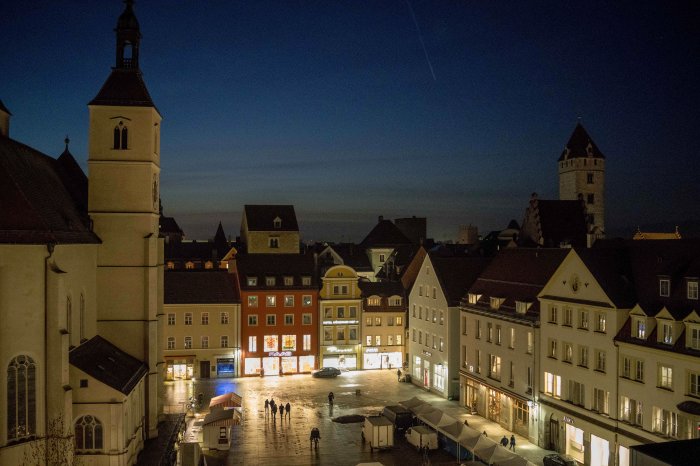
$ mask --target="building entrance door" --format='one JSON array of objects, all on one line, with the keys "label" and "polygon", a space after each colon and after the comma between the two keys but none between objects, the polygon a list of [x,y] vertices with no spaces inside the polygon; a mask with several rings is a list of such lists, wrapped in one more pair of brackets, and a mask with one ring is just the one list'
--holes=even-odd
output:
[{"label": "building entrance door", "polygon": [[200,361],[200,378],[209,378],[210,376],[210,361]]},{"label": "building entrance door", "polygon": [[549,430],[549,442],[548,449],[556,451],[559,451],[559,424],[558,420],[553,417],[554,416],[550,417]]}]

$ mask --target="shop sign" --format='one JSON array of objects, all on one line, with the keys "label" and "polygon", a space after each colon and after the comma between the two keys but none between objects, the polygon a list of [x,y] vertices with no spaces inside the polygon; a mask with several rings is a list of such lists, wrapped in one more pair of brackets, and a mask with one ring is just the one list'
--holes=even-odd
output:
[{"label": "shop sign", "polygon": [[365,353],[378,353],[378,348],[372,347],[374,348],[367,348],[365,349]]},{"label": "shop sign", "polygon": [[432,357],[432,353],[428,351],[423,350],[423,352],[422,350],[423,355],[430,357]]},{"label": "shop sign", "polygon": [[327,352],[336,353],[351,353],[355,352],[354,348],[350,347],[346,348],[333,346],[331,346],[327,348]]},{"label": "shop sign", "polygon": [[235,361],[235,359],[233,358],[217,358],[217,363],[229,363],[233,364]]},{"label": "shop sign", "polygon": [[562,418],[564,423],[567,423],[573,425],[574,423],[574,419],[570,417],[567,416],[563,416]]},{"label": "shop sign", "polygon": [[291,356],[293,352],[289,351],[283,351],[281,352],[269,352],[268,355],[270,357],[284,357]]},{"label": "shop sign", "polygon": [[323,320],[323,325],[342,325],[355,324],[359,324],[359,320],[325,320],[324,322]]}]

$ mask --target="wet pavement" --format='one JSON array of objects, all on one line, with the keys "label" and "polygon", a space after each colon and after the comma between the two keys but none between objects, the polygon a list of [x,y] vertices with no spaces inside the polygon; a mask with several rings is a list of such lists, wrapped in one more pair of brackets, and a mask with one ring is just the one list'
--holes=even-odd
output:
[{"label": "wet pavement", "polygon": [[[211,398],[232,391],[243,397],[243,423],[233,428],[232,446],[230,451],[206,451],[208,465],[354,465],[364,462],[380,462],[385,465],[457,465],[457,459],[441,449],[430,452],[429,463],[423,462],[421,455],[400,436],[396,436],[396,444],[393,449],[381,451],[373,450],[361,438],[362,423],[338,423],[331,420],[342,416],[379,414],[384,407],[417,396],[459,420],[468,420],[470,426],[481,431],[486,431],[490,438],[497,439],[508,432],[499,425],[475,415],[471,415],[455,401],[450,401],[428,392],[410,383],[399,383],[394,370],[345,372],[335,379],[316,379],[307,374],[279,377],[223,379],[165,382],[166,409],[174,410],[181,409],[190,396],[203,393],[205,412]],[[550,452],[531,444],[524,438],[516,435],[517,443],[516,452],[538,465],[542,465],[542,457]],[[282,418],[265,412],[264,401],[271,398],[278,404],[290,402],[291,414]],[[318,449],[310,448],[309,433],[313,427],[319,427],[321,438]],[[334,407],[329,407],[327,395],[331,390],[335,396]]]}]

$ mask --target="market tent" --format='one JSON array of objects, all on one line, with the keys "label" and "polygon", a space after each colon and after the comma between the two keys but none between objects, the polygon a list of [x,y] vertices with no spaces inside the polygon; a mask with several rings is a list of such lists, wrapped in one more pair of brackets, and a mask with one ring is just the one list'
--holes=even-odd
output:
[{"label": "market tent", "polygon": [[463,423],[459,421],[454,422],[440,427],[440,430],[449,438],[455,441],[455,442],[459,442],[459,439],[462,432],[466,427]]},{"label": "market tent", "polygon": [[240,407],[242,406],[242,400],[241,396],[237,395],[236,393],[230,392],[212,398],[209,405],[210,410],[214,408],[221,408],[225,409],[229,408]]},{"label": "market tent", "polygon": [[522,457],[513,453],[512,456],[509,458],[504,459],[495,461],[494,464],[498,466],[535,466],[533,463]]},{"label": "market tent", "polygon": [[477,441],[476,445],[472,448],[469,449],[483,461],[490,465],[489,460],[495,451],[498,444],[492,440],[482,435]]},{"label": "market tent", "polygon": [[479,439],[483,437],[482,433],[470,427],[465,426],[458,440],[461,445],[472,451],[476,445]]},{"label": "market tent", "polygon": [[422,413],[418,415],[419,419],[433,428],[438,428],[438,427],[454,423],[456,420],[450,416],[438,409],[434,409],[434,410]]},{"label": "market tent", "polygon": [[506,448],[498,444],[492,455],[489,459],[489,463],[493,464],[495,463],[499,463],[506,460],[511,459],[517,456],[516,454],[510,451]]},{"label": "market tent", "polygon": [[434,411],[438,409],[436,408],[427,403],[426,402],[425,404],[412,408],[411,411],[416,415],[424,415],[431,411]]},{"label": "market tent", "polygon": [[414,397],[408,400],[398,402],[402,406],[403,406],[408,409],[411,410],[415,407],[421,405],[426,404],[426,402],[414,396]]}]

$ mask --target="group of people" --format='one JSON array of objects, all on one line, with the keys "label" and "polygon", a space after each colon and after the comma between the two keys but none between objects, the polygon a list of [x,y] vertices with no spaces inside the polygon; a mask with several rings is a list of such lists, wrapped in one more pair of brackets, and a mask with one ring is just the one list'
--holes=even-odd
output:
[{"label": "group of people", "polygon": [[264,407],[266,418],[271,410],[273,420],[275,420],[278,411],[279,411],[281,418],[284,419],[285,415],[290,419],[291,411],[291,406],[289,402],[285,404],[280,403],[279,407],[276,403],[273,398],[269,399],[266,399]]},{"label": "group of people", "polygon": [[500,444],[504,447],[508,448],[509,444],[510,445],[510,449],[514,451],[515,449],[516,440],[514,436],[515,435],[511,435],[510,440],[504,435],[500,441]]}]

